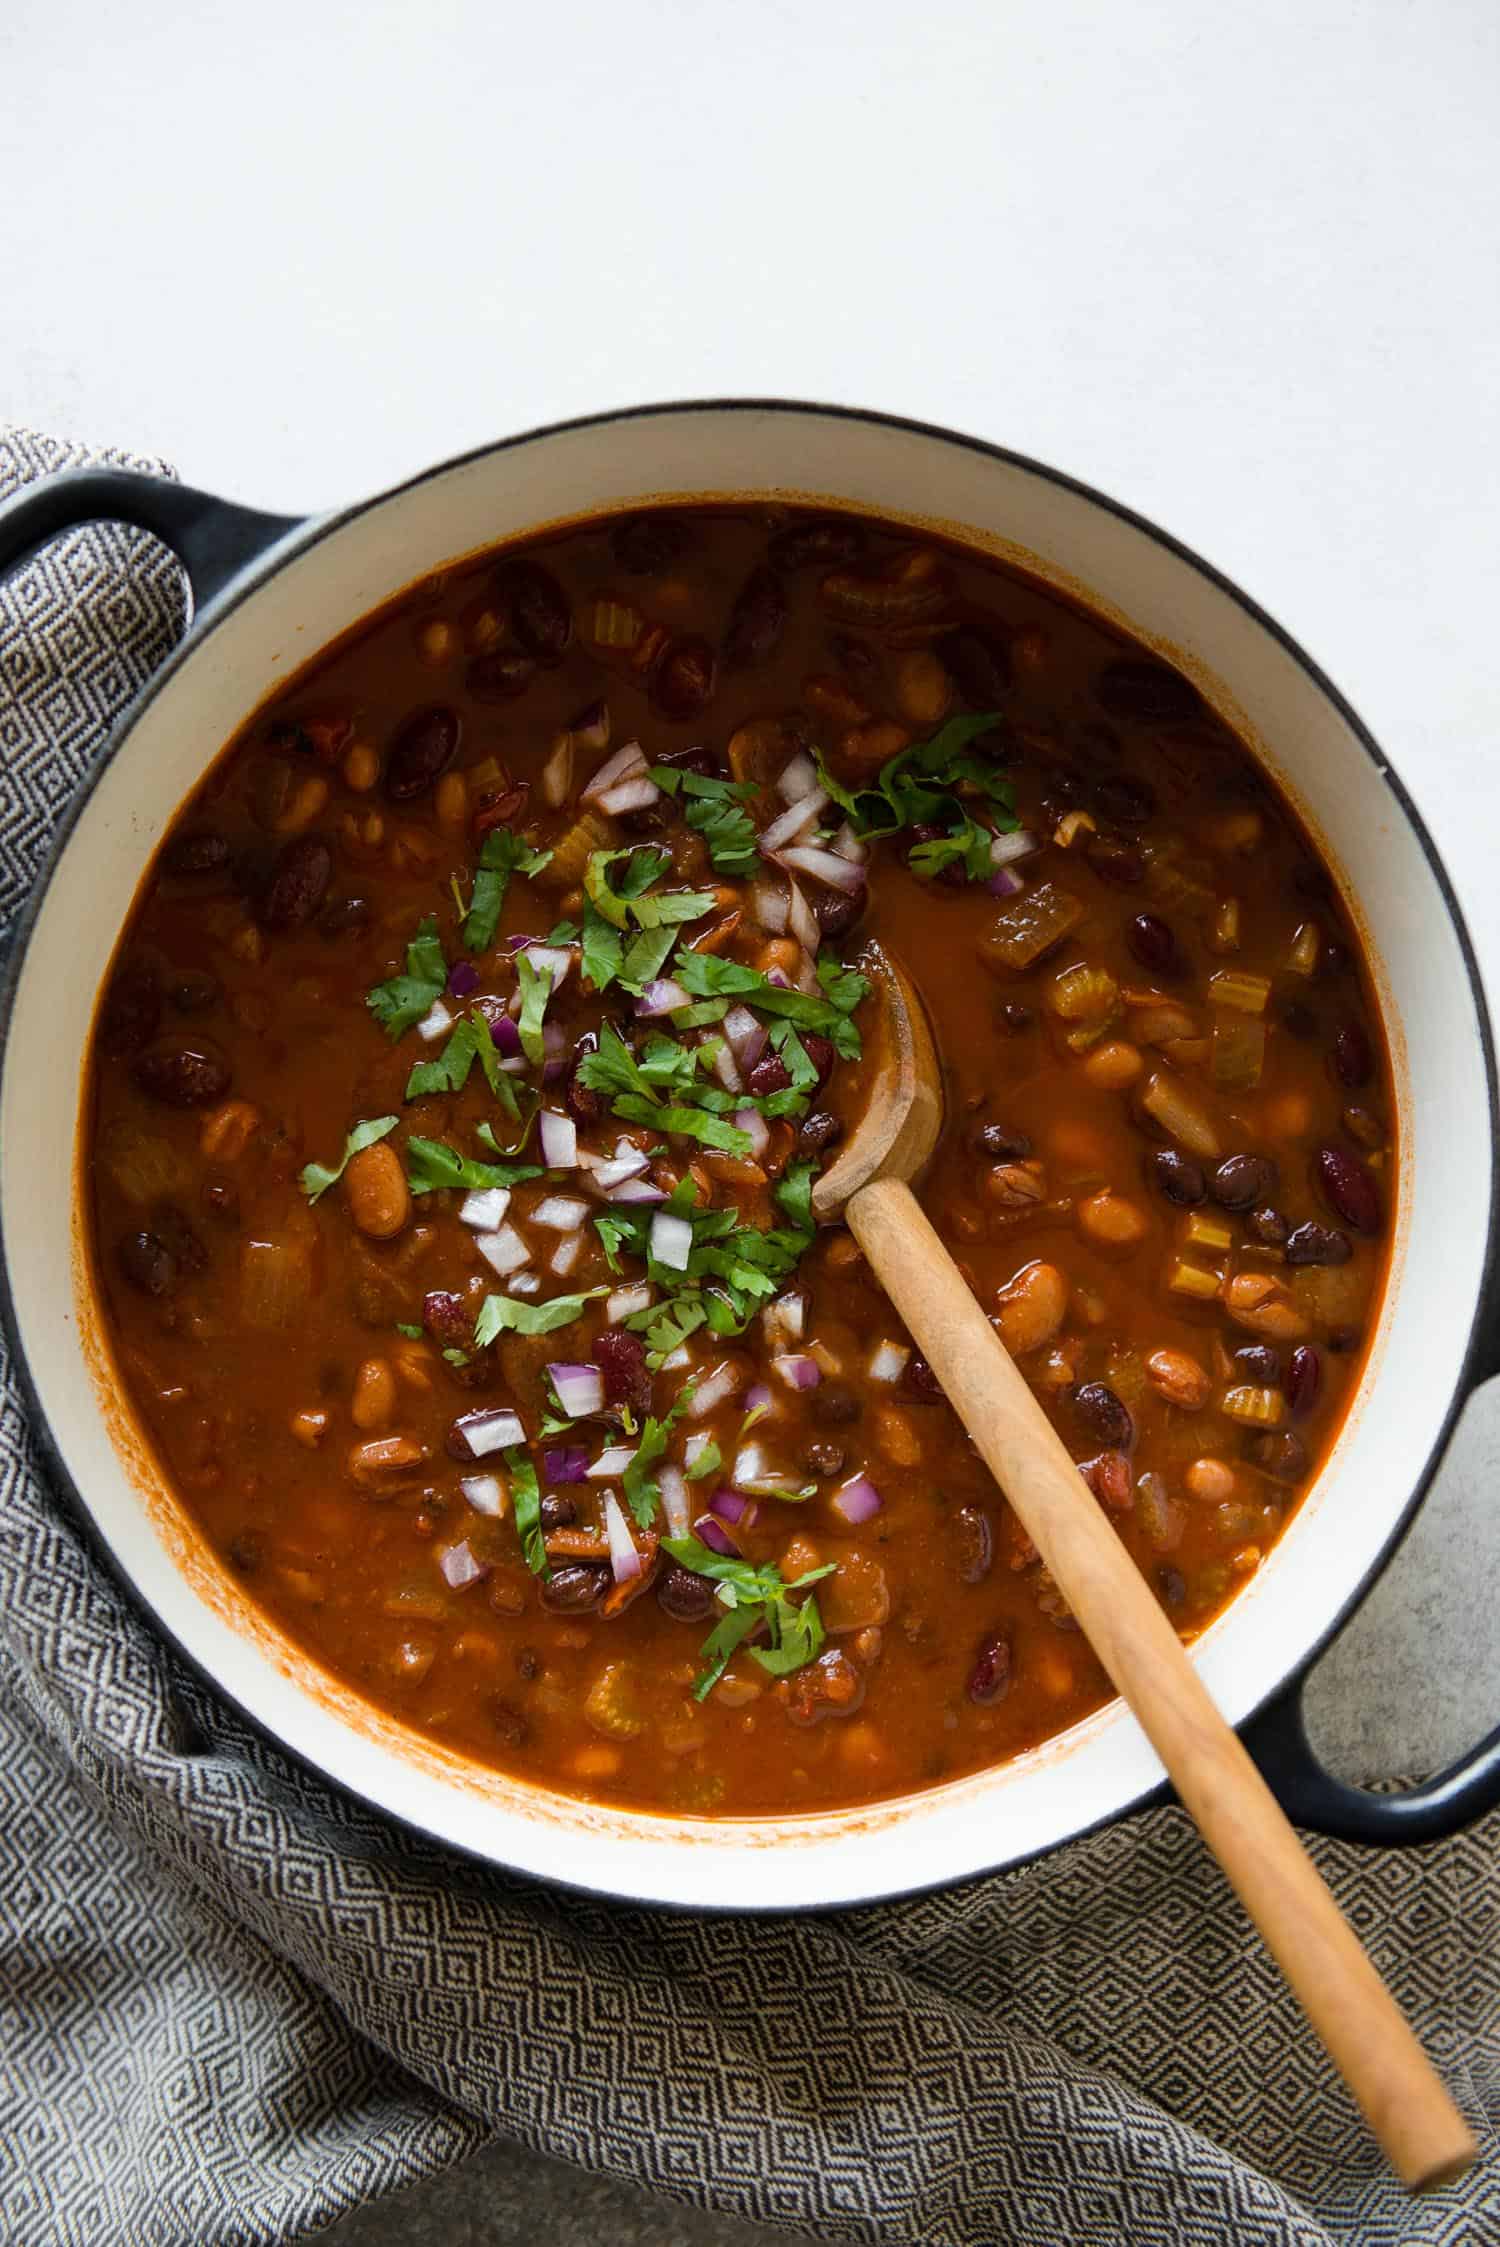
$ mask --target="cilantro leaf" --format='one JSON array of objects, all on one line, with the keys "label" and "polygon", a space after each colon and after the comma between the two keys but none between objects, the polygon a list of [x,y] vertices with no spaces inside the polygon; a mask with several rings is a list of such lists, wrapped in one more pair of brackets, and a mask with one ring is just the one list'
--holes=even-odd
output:
[{"label": "cilantro leaf", "polygon": [[755,786],[666,766],[653,766],[650,777],[668,794],[683,797],[682,809],[688,824],[703,836],[716,871],[740,879],[752,879],[761,872],[757,834],[753,822],[741,806],[755,797]]},{"label": "cilantro leaf", "polygon": [[[585,894],[603,920],[622,932],[628,927],[631,906],[664,875],[670,863],[669,855],[658,846],[625,846],[615,850],[591,852],[585,866],[584,881]],[[624,862],[617,880],[610,881],[609,869]]]},{"label": "cilantro leaf", "polygon": [[625,989],[638,996],[644,992],[646,985],[659,976],[677,938],[677,928],[668,924],[655,928],[643,930],[634,937],[626,950],[619,970],[620,980]]},{"label": "cilantro leaf", "polygon": [[693,1536],[663,1539],[663,1547],[679,1564],[717,1584],[719,1601],[729,1609],[700,1651],[706,1665],[694,1683],[694,1696],[701,1701],[717,1682],[733,1652],[762,1620],[766,1625],[769,1643],[764,1649],[752,1648],[751,1653],[772,1675],[788,1675],[814,1658],[824,1642],[824,1632],[814,1599],[797,1606],[788,1596],[831,1573],[835,1564],[823,1564],[787,1584],[774,1564],[754,1564],[734,1556],[717,1555]]},{"label": "cilantro leaf", "polygon": [[717,1471],[722,1466],[722,1452],[716,1440],[710,1438],[686,1469],[686,1479],[691,1482],[703,1480]]},{"label": "cilantro leaf", "polygon": [[448,967],[437,932],[436,916],[429,915],[421,922],[406,951],[407,971],[371,989],[366,996],[366,1005],[393,1042],[424,1017],[445,991]]},{"label": "cilantro leaf", "polygon": [[[920,824],[942,825],[947,831],[914,847],[909,860],[918,877],[930,879],[950,864],[962,863],[969,880],[985,879],[991,868],[990,848],[993,832],[1015,830],[1014,790],[1002,770],[991,761],[969,753],[969,744],[997,724],[996,713],[954,717],[926,742],[913,744],[885,764],[873,784],[850,791],[830,773],[821,754],[817,760],[820,780],[831,797],[845,811],[856,834],[875,839]],[[983,800],[994,823],[992,828],[971,816],[964,798]]]},{"label": "cilantro leaf", "polygon": [[557,1296],[545,1301],[533,1302],[501,1294],[487,1294],[483,1300],[475,1324],[475,1347],[485,1347],[504,1332],[533,1336],[550,1332],[573,1322],[581,1315],[586,1304],[605,1290],[594,1289],[578,1294]]},{"label": "cilantro leaf", "polygon": [[804,1160],[789,1165],[775,1190],[775,1198],[794,1226],[810,1235],[816,1230],[811,1206],[811,1189],[819,1167],[811,1161]]},{"label": "cilantro leaf", "polygon": [[816,1598],[811,1596],[799,1605],[784,1600],[768,1611],[778,1618],[778,1626],[770,1646],[750,1648],[751,1657],[773,1676],[786,1676],[814,1660],[824,1644],[825,1634]]},{"label": "cilantro leaf", "polygon": [[414,1195],[453,1187],[472,1192],[511,1186],[544,1175],[539,1166],[483,1162],[461,1156],[445,1142],[412,1135],[407,1142],[408,1180]]},{"label": "cilantro leaf", "polygon": [[613,1114],[625,1121],[647,1124],[668,1134],[692,1138],[711,1149],[742,1157],[751,1154],[753,1141],[746,1131],[698,1108],[679,1105],[661,1105],[655,1099],[636,1095],[622,1095],[613,1100]]},{"label": "cilantro leaf", "polygon": [[512,871],[532,876],[548,864],[553,852],[537,850],[522,837],[506,827],[497,827],[486,836],[474,878],[470,907],[463,926],[463,940],[469,951],[484,951],[493,943]]},{"label": "cilantro leaf", "polygon": [[755,1603],[731,1608],[723,1614],[699,1650],[703,1666],[694,1682],[694,1699],[702,1701],[722,1677],[732,1656],[746,1637],[759,1626],[764,1613]]},{"label": "cilantro leaf", "polygon": [[342,1175],[348,1163],[355,1155],[384,1138],[395,1128],[400,1118],[392,1116],[363,1120],[355,1125],[347,1135],[342,1154],[336,1166],[330,1167],[309,1161],[300,1174],[300,1184],[310,1203],[315,1203]]},{"label": "cilantro leaf", "polygon": [[717,901],[715,892],[686,890],[644,895],[634,901],[630,910],[641,929],[653,929],[684,924],[700,917],[712,909]]},{"label": "cilantro leaf", "polygon": [[515,1445],[502,1454],[509,1475],[512,1507],[526,1565],[533,1573],[550,1579],[551,1569],[546,1552],[540,1514],[540,1492],[536,1469],[527,1452]]},{"label": "cilantro leaf", "polygon": [[620,972],[624,947],[620,931],[601,915],[591,898],[586,898],[583,909],[582,952],[582,973],[598,992],[603,992]]},{"label": "cilantro leaf", "polygon": [[868,991],[866,978],[830,959],[826,970],[820,954],[819,973],[825,997],[774,987],[761,972],[730,959],[685,949],[679,953],[674,966],[675,977],[692,996],[739,998],[756,1011],[789,1021],[796,1027],[828,1037],[842,1058],[857,1059],[862,1045],[850,1015]]},{"label": "cilantro leaf", "polygon": [[523,1052],[535,1067],[545,1062],[543,1019],[553,986],[553,972],[550,964],[539,969],[533,963],[527,950],[516,953],[517,971],[522,1000],[518,1029]]}]

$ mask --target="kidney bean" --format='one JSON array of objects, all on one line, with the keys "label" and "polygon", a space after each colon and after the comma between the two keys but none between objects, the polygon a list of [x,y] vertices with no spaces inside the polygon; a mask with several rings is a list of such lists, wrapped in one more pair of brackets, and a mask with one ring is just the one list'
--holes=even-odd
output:
[{"label": "kidney bean", "polygon": [[1307,1474],[1308,1462],[1306,1448],[1299,1437],[1288,1430],[1278,1433],[1267,1432],[1255,1438],[1249,1446],[1248,1456],[1253,1464],[1274,1480],[1289,1484],[1300,1481]]},{"label": "kidney bean", "polygon": [[1279,1352],[1269,1344],[1254,1344],[1237,1349],[1234,1353],[1234,1362],[1241,1371],[1245,1380],[1257,1386],[1279,1390],[1283,1383],[1282,1364]]},{"label": "kidney bean", "polygon": [[982,1125],[977,1135],[977,1145],[981,1151],[997,1160],[1006,1161],[1024,1160],[1031,1154],[1032,1140],[1024,1133],[997,1122]]},{"label": "kidney bean", "polygon": [[1345,1234],[1308,1220],[1288,1233],[1285,1242],[1285,1256],[1287,1264],[1295,1266],[1327,1266],[1340,1265],[1348,1261],[1352,1254],[1352,1245]]},{"label": "kidney bean", "polygon": [[1289,1404],[1295,1415],[1302,1416],[1311,1410],[1317,1401],[1321,1386],[1322,1373],[1321,1360],[1315,1347],[1301,1343],[1291,1351],[1285,1386]]},{"label": "kidney bean", "polygon": [[310,834],[296,837],[279,851],[259,901],[257,918],[267,929],[280,930],[300,927],[313,918],[323,904],[333,872],[332,850],[322,837]]},{"label": "kidney bean", "polygon": [[1358,1089],[1368,1082],[1373,1072],[1374,1064],[1370,1042],[1362,1025],[1351,1019],[1342,1024],[1335,1034],[1331,1057],[1334,1073],[1340,1083],[1350,1089]]},{"label": "kidney bean", "polygon": [[[451,1290],[432,1290],[424,1295],[422,1307],[422,1324],[426,1332],[442,1347],[470,1347],[473,1339],[474,1318],[463,1296]],[[464,1459],[472,1456],[466,1444],[455,1455]],[[461,1421],[455,1423],[455,1428],[463,1426]]]},{"label": "kidney bean", "polygon": [[189,1108],[211,1104],[225,1096],[231,1080],[230,1065],[221,1053],[205,1041],[174,1041],[149,1048],[135,1059],[133,1073],[137,1085],[151,1098],[169,1107]]},{"label": "kidney bean", "polygon": [[1243,1154],[1228,1158],[1217,1167],[1209,1183],[1210,1195],[1219,1206],[1232,1212],[1244,1212],[1264,1201],[1275,1188],[1277,1177],[1276,1164],[1268,1158],[1253,1154]]},{"label": "kidney bean", "polygon": [[813,1419],[823,1425],[846,1425],[858,1420],[862,1414],[862,1403],[853,1391],[840,1383],[823,1381],[809,1395],[808,1410]]},{"label": "kidney bean", "polygon": [[1035,1011],[1024,1003],[1011,1001],[1001,1005],[998,1011],[998,1022],[1008,1035],[1019,1036],[1032,1029],[1035,1022]]},{"label": "kidney bean", "polygon": [[1008,1634],[997,1632],[982,1638],[968,1677],[966,1690],[969,1701],[982,1706],[991,1705],[1003,1699],[1009,1688],[1012,1671],[1012,1651]]},{"label": "kidney bean", "polygon": [[1123,826],[1142,826],[1151,818],[1157,803],[1155,791],[1143,777],[1126,772],[1104,774],[1094,785],[1093,797],[1096,809],[1110,821]]},{"label": "kidney bean", "polygon": [[1316,1151],[1313,1161],[1313,1172],[1318,1187],[1333,1213],[1357,1232],[1372,1235],[1381,1231],[1382,1212],[1379,1194],[1373,1179],[1364,1165],[1344,1150],[1325,1144]]},{"label": "kidney bean", "polygon": [[808,1446],[804,1454],[804,1462],[809,1472],[821,1477],[831,1477],[843,1471],[847,1456],[843,1447],[826,1441],[817,1441]]},{"label": "kidney bean", "polygon": [[1147,1159],[1147,1172],[1152,1182],[1168,1201],[1179,1207],[1193,1207],[1203,1203],[1208,1191],[1206,1175],[1201,1163],[1175,1149],[1163,1149],[1153,1152]]},{"label": "kidney bean", "polygon": [[646,1366],[646,1347],[642,1337],[619,1328],[605,1329],[596,1338],[593,1348],[593,1361],[601,1370],[605,1403],[615,1407],[625,1406],[642,1416],[649,1410],[651,1395],[651,1377]]},{"label": "kidney bean", "polygon": [[495,577],[496,590],[509,609],[514,635],[528,653],[549,665],[559,662],[573,635],[573,617],[562,588],[548,570],[534,561],[519,559],[501,566]]},{"label": "kidney bean", "polygon": [[908,1360],[902,1374],[902,1387],[910,1396],[923,1403],[943,1402],[944,1392],[937,1376],[924,1357],[915,1353]]},{"label": "kidney bean", "polygon": [[735,670],[758,666],[770,660],[782,639],[787,619],[786,591],[775,571],[763,566],[753,570],[733,602],[724,633],[722,647],[725,668]]},{"label": "kidney bean", "polygon": [[402,722],[392,741],[386,765],[384,787],[388,800],[398,803],[411,803],[428,794],[457,753],[462,728],[457,712],[445,705],[432,705],[412,713]]},{"label": "kidney bean", "polygon": [[1280,1007],[1278,1017],[1281,1027],[1301,1042],[1309,1042],[1320,1036],[1320,1024],[1316,1013],[1302,1001],[1290,999]]},{"label": "kidney bean", "polygon": [[859,918],[864,906],[865,892],[850,893],[814,882],[809,891],[809,903],[822,935],[835,939],[845,934]]},{"label": "kidney bean", "polygon": [[1132,919],[1127,928],[1127,941],[1132,954],[1149,973],[1164,980],[1177,980],[1185,973],[1186,964],[1175,934],[1169,925],[1157,915],[1143,912]]},{"label": "kidney bean", "polygon": [[1095,1497],[1110,1511],[1123,1512],[1129,1509],[1133,1500],[1133,1483],[1129,1461],[1125,1453],[1117,1449],[1109,1449],[1099,1454],[1096,1458],[1080,1463],[1080,1472]]},{"label": "kidney bean", "polygon": [[654,673],[651,690],[653,703],[666,718],[682,721],[697,717],[714,693],[717,676],[717,657],[707,640],[695,634],[671,642]]},{"label": "kidney bean", "polygon": [[1290,1233],[1289,1220],[1273,1206],[1266,1205],[1252,1211],[1247,1220],[1247,1231],[1257,1242],[1267,1246],[1284,1246]]},{"label": "kidney bean", "polygon": [[575,1523],[577,1518],[577,1506],[572,1498],[559,1493],[546,1493],[541,1495],[538,1508],[540,1525],[544,1533],[567,1527]]},{"label": "kidney bean", "polygon": [[610,1569],[602,1563],[570,1563],[553,1569],[551,1576],[539,1582],[541,1605],[553,1613],[570,1614],[587,1612],[598,1606],[608,1591],[611,1579]]},{"label": "kidney bean", "polygon": [[831,1040],[819,1034],[803,1031],[801,1039],[804,1049],[817,1072],[820,1088],[831,1075],[837,1059],[836,1049]]},{"label": "kidney bean", "polygon": [[979,1507],[965,1504],[959,1507],[949,1519],[949,1539],[956,1571],[965,1584],[976,1585],[990,1573],[993,1559],[993,1531],[989,1516]]},{"label": "kidney bean", "polygon": [[1087,848],[1087,864],[1102,878],[1119,886],[1133,886],[1145,879],[1145,860],[1139,848],[1120,837],[1101,835],[1090,839]]},{"label": "kidney bean", "polygon": [[707,1619],[714,1606],[713,1588],[710,1582],[675,1563],[662,1572],[656,1583],[656,1598],[661,1609],[673,1619],[687,1623],[697,1623]]},{"label": "kidney bean", "polygon": [[804,1156],[820,1153],[837,1143],[843,1137],[844,1127],[838,1118],[827,1112],[820,1111],[809,1115],[798,1128],[796,1138],[797,1151]]},{"label": "kidney bean", "polygon": [[1095,693],[1101,705],[1113,718],[1144,723],[1175,723],[1197,718],[1202,708],[1198,693],[1186,679],[1167,666],[1149,661],[1125,659],[1106,666],[1095,682]]},{"label": "kidney bean", "polygon": [[792,525],[772,535],[768,547],[769,558],[776,568],[789,571],[816,565],[825,566],[851,563],[861,558],[866,548],[866,533],[859,523],[835,519],[821,519]]},{"label": "kidney bean", "polygon": [[975,616],[942,639],[941,654],[965,701],[976,711],[996,710],[1008,693],[1011,678],[1010,637],[998,620]]},{"label": "kidney bean", "polygon": [[750,1070],[747,1081],[750,1092],[757,1097],[767,1097],[790,1086],[792,1081],[790,1073],[781,1057],[774,1053],[766,1053]]},{"label": "kidney bean", "polygon": [[119,1244],[119,1262],[124,1275],[133,1287],[149,1297],[159,1298],[170,1292],[178,1277],[177,1263],[166,1243],[154,1231],[143,1230],[127,1234]]},{"label": "kidney bean", "polygon": [[610,536],[610,546],[616,565],[630,576],[658,576],[676,562],[687,544],[686,529],[679,519],[672,516],[643,514],[627,518],[613,525]]},{"label": "kidney bean", "polygon": [[535,676],[538,667],[535,657],[517,649],[495,649],[475,657],[466,667],[465,684],[468,692],[477,701],[488,704],[512,701],[524,694]]},{"label": "kidney bean", "polygon": [[196,829],[176,836],[166,845],[161,862],[164,871],[174,876],[188,877],[221,872],[228,868],[232,853],[228,839],[216,829]]},{"label": "kidney bean", "polygon": [[104,1053],[117,1056],[137,1051],[153,1038],[160,1026],[164,1003],[156,971],[149,963],[139,962],[126,966],[112,981],[99,1014],[98,1039]]},{"label": "kidney bean", "polygon": [[218,981],[205,970],[190,969],[177,970],[168,984],[166,994],[169,1004],[178,1012],[192,1014],[208,1011],[220,996]]},{"label": "kidney bean", "polygon": [[1102,1382],[1086,1382],[1075,1386],[1068,1393],[1069,1403],[1087,1432],[1107,1447],[1126,1452],[1133,1447],[1135,1436],[1133,1419],[1128,1409],[1114,1391]]}]

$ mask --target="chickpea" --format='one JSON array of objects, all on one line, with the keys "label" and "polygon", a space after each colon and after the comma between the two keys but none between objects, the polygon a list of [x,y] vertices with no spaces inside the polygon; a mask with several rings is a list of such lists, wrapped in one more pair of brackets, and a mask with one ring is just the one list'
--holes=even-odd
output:
[{"label": "chickpea", "polygon": [[396,1409],[396,1379],[390,1363],[381,1358],[371,1358],[362,1362],[356,1371],[350,1410],[354,1425],[366,1433],[376,1433],[389,1426]]},{"label": "chickpea", "polygon": [[1147,1235],[1150,1223],[1139,1205],[1110,1189],[1104,1189],[1081,1202],[1076,1213],[1079,1230],[1094,1245],[1111,1250],[1128,1251],[1138,1247]]},{"label": "chickpea", "polygon": [[893,1405],[881,1405],[874,1414],[876,1438],[886,1457],[899,1466],[908,1467],[916,1465],[921,1459],[921,1445],[909,1418]]},{"label": "chickpea", "polygon": [[942,662],[930,649],[921,648],[904,653],[892,665],[892,679],[896,703],[901,715],[914,726],[925,731],[938,725],[949,710],[953,694],[953,682]]},{"label": "chickpea", "polygon": [[1236,1323],[1274,1343],[1296,1342],[1306,1338],[1309,1322],[1286,1285],[1269,1272],[1243,1271],[1226,1281],[1222,1291],[1225,1308]]},{"label": "chickpea", "polygon": [[468,816],[468,788],[465,776],[462,772],[450,772],[442,775],[437,784],[434,799],[435,816],[441,826],[456,829],[466,827]]},{"label": "chickpea", "polygon": [[379,755],[372,743],[357,740],[347,751],[341,765],[342,776],[347,786],[356,793],[367,793],[374,788],[379,777],[380,767]]},{"label": "chickpea", "polygon": [[571,1766],[574,1775],[584,1780],[605,1780],[618,1774],[622,1764],[622,1755],[618,1748],[602,1743],[590,1743],[578,1749],[572,1757]]},{"label": "chickpea", "polygon": [[391,1239],[401,1232],[411,1214],[411,1194],[398,1157],[384,1139],[352,1156],[342,1177],[345,1196],[353,1221],[361,1232],[374,1239]]},{"label": "chickpea", "polygon": [[1184,1485],[1190,1495],[1201,1502],[1219,1504],[1232,1498],[1237,1483],[1233,1470],[1225,1461],[1212,1456],[1204,1456],[1191,1463],[1184,1476]]},{"label": "chickpea", "polygon": [[452,660],[457,644],[457,637],[451,624],[441,619],[432,619],[422,625],[417,635],[417,650],[420,660],[431,668],[437,669],[445,666]]},{"label": "chickpea", "polygon": [[1259,849],[1264,837],[1264,817],[1257,809],[1249,808],[1230,813],[1210,824],[1204,837],[1211,849],[1222,853],[1249,854]]},{"label": "chickpea", "polygon": [[1266,1131],[1272,1139],[1284,1142],[1304,1140],[1313,1128],[1312,1102],[1302,1091],[1288,1091],[1267,1102],[1262,1112]]},{"label": "chickpea", "polygon": [[309,773],[300,778],[290,792],[274,822],[274,832],[290,836],[304,832],[320,816],[327,804],[330,792],[328,780],[321,773]]},{"label": "chickpea", "polygon": [[249,1101],[231,1100],[208,1112],[200,1126],[199,1143],[202,1154],[214,1162],[229,1163],[237,1161],[244,1153],[261,1120],[259,1111]]},{"label": "chickpea", "polygon": [[1057,1266],[1037,1260],[1025,1267],[999,1295],[997,1303],[998,1321],[1003,1340],[1014,1356],[1024,1355],[1054,1340],[1066,1314],[1069,1296],[1069,1283]]},{"label": "chickpea", "polygon": [[774,968],[795,979],[801,961],[801,947],[791,938],[779,937],[768,940],[760,949],[756,957],[755,966],[762,975],[769,975]]},{"label": "chickpea", "polygon": [[1208,1401],[1212,1384],[1206,1371],[1188,1352],[1162,1347],[1146,1360],[1146,1373],[1153,1387],[1168,1403],[1183,1411],[1198,1411]]},{"label": "chickpea", "polygon": [[1104,1090],[1123,1090],[1136,1080],[1144,1066],[1144,1058],[1136,1045],[1124,1040],[1109,1040],[1097,1045],[1083,1061],[1083,1073],[1092,1086]]},{"label": "chickpea", "polygon": [[257,925],[247,921],[230,936],[228,948],[232,956],[242,963],[251,966],[258,966],[263,962],[266,952],[266,943],[263,933]]}]

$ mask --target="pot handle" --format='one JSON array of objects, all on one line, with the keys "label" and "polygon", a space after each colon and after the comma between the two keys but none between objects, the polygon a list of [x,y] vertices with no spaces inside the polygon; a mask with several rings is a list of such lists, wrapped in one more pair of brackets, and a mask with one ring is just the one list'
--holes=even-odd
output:
[{"label": "pot handle", "polygon": [[247,509],[163,477],[122,469],[68,470],[25,487],[0,507],[0,571],[8,570],[64,531],[90,521],[122,521],[155,534],[176,554],[188,576],[196,616],[267,549],[298,526],[302,518],[278,516]]},{"label": "pot handle", "polygon": [[1243,1743],[1288,1817],[1300,1828],[1331,1837],[1382,1846],[1406,1846],[1442,1839],[1463,1830],[1500,1802],[1500,1727],[1438,1775],[1401,1794],[1383,1795],[1338,1779],[1323,1767],[1308,1741],[1302,1699],[1306,1675],[1297,1678],[1240,1730]]}]

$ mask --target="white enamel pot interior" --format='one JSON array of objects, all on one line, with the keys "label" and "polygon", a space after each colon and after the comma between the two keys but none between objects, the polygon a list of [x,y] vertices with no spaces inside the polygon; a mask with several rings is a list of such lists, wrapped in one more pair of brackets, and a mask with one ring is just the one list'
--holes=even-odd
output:
[{"label": "white enamel pot interior", "polygon": [[1260,1574],[1195,1646],[1194,1657],[1230,1721],[1241,1722],[1302,1665],[1371,1575],[1429,1469],[1451,1419],[1481,1291],[1492,1198],[1491,1098],[1480,1002],[1457,915],[1422,833],[1353,720],[1312,667],[1229,586],[1135,518],[1034,465],[932,430],[831,409],[733,405],[658,409],[540,432],[453,464],[348,514],[297,530],[209,608],[123,729],[54,864],[23,941],[0,1086],[0,1216],[14,1324],[50,1448],[120,1568],[165,1630],[267,1732],[343,1786],[432,1835],[502,1866],[617,1896],[691,1906],[789,1908],[852,1902],[956,1880],[1033,1855],[1141,1801],[1163,1777],[1147,1741],[1119,1703],[1006,1766],[871,1810],[712,1824],[579,1804],[473,1767],[379,1714],[282,1640],[193,1536],[116,1397],[81,1259],[75,1148],[81,1069],[96,991],[150,854],[209,759],[251,710],[340,631],[421,575],[493,542],[558,520],[652,498],[747,493],[827,499],[947,528],[1086,600],[1177,662],[1253,745],[1320,840],[1349,895],[1375,964],[1397,1077],[1403,1154],[1393,1272],[1362,1393],[1319,1480]]}]

